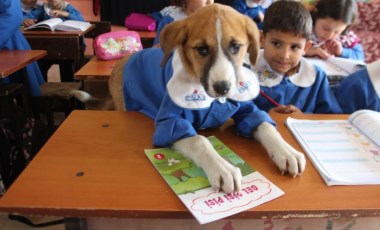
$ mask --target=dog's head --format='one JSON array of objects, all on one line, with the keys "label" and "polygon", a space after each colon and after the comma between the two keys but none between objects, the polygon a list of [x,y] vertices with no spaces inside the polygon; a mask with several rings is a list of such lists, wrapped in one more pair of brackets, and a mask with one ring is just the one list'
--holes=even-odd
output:
[{"label": "dog's head", "polygon": [[189,74],[202,84],[209,96],[214,97],[228,97],[235,93],[244,58],[248,51],[251,64],[255,64],[258,56],[259,46],[259,32],[256,25],[250,18],[239,13],[229,6],[218,4],[212,4],[199,9],[187,18],[183,20],[177,21],[165,26],[160,35],[160,45],[164,52],[163,65],[167,60],[174,49],[178,49],[182,64]]}]

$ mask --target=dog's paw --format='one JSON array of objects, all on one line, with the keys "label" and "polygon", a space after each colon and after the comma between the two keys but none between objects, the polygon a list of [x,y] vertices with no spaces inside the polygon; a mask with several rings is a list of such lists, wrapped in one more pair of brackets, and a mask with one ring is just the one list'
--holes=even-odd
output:
[{"label": "dog's paw", "polygon": [[295,176],[300,175],[304,172],[306,164],[306,160],[305,159],[304,154],[303,154],[299,152],[289,145],[285,146],[282,146],[285,148],[277,148],[277,150],[272,150],[269,154],[269,155],[283,174],[286,172],[288,172],[295,177]]},{"label": "dog's paw", "polygon": [[223,159],[219,159],[213,163],[210,162],[209,166],[203,169],[205,172],[213,189],[217,191],[221,190],[227,193],[237,192],[241,190],[242,176],[240,169],[232,165]]},{"label": "dog's paw", "polygon": [[275,128],[270,124],[264,121],[257,129],[254,134],[256,139],[260,141],[267,150],[270,157],[275,163],[283,174],[286,172],[288,172],[294,176],[300,175],[305,171],[306,161],[304,155],[300,152],[296,150],[284,140]]}]

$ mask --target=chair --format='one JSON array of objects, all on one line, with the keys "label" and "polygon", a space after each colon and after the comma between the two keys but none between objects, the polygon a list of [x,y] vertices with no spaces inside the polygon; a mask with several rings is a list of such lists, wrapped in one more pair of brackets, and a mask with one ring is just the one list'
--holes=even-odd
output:
[{"label": "chair", "polygon": [[37,117],[41,113],[45,115],[47,121],[47,125],[51,134],[55,131],[54,117],[54,112],[64,112],[66,118],[70,114],[72,110],[82,108],[82,106],[71,94],[71,90],[77,90],[81,88],[81,82],[47,82],[40,86],[41,95],[33,98],[37,111]]}]

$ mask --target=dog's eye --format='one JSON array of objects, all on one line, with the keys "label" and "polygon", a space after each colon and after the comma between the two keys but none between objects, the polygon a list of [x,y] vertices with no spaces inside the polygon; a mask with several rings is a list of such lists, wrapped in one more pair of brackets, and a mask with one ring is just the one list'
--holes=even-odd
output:
[{"label": "dog's eye", "polygon": [[242,45],[238,43],[232,43],[230,46],[230,52],[233,54],[237,54],[239,52],[240,48]]},{"label": "dog's eye", "polygon": [[195,48],[200,55],[203,56],[207,56],[209,52],[209,50],[207,46],[199,46],[201,47],[197,47]]}]

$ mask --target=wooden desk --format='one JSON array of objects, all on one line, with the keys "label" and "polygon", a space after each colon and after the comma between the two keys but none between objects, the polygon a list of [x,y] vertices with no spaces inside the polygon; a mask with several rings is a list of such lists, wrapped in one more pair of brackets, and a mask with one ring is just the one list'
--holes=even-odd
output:
[{"label": "wooden desk", "polygon": [[4,78],[20,70],[29,64],[42,58],[48,54],[45,50],[0,50],[0,78]]},{"label": "wooden desk", "polygon": [[[0,211],[25,214],[36,214],[75,217],[149,218],[160,219],[177,218],[194,219],[154,168],[144,154],[144,149],[152,147],[152,136],[154,129],[154,122],[142,114],[137,112],[93,111],[73,111],[6,193],[0,200]],[[230,123],[218,129],[202,131],[203,136],[215,135],[250,164],[285,192],[284,196],[244,212],[230,217],[236,219],[269,218],[372,217],[380,217],[380,186],[327,186],[309,160],[304,175],[294,178],[286,175],[282,175],[261,146],[251,140],[236,136]],[[283,123],[287,115],[275,115],[279,130],[290,144],[300,150],[300,148]],[[297,115],[296,118],[323,119],[346,119],[347,115]]]},{"label": "wooden desk", "polygon": [[80,69],[75,73],[74,78],[78,80],[108,80],[111,74],[112,70],[115,65],[121,59],[107,60],[99,60],[95,57],[94,57],[88,62]]},{"label": "wooden desk", "polygon": [[60,69],[61,77],[63,76],[65,80],[73,80],[74,74],[72,67],[72,63],[82,61],[83,40],[83,36],[90,31],[96,27],[92,25],[85,31],[58,31],[36,30],[22,30],[23,34],[27,40],[30,45],[32,49],[42,49],[47,51],[48,55],[43,60],[57,61],[61,61],[65,63]]},{"label": "wooden desk", "polygon": [[136,31],[139,33],[143,47],[144,48],[149,48],[153,46],[153,43],[156,35],[156,31]]}]

